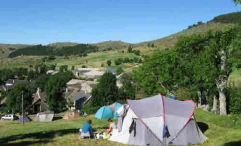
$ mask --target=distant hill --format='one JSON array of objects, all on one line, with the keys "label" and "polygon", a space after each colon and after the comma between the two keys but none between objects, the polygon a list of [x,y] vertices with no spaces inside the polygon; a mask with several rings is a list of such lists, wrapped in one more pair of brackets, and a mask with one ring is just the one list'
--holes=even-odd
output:
[{"label": "distant hill", "polygon": [[210,30],[217,31],[222,31],[233,26],[235,26],[235,24],[223,23],[207,22],[209,23],[204,23],[200,25],[192,27],[188,29],[186,29],[177,33],[163,38],[151,41],[143,42],[134,45],[137,47],[146,46],[147,46],[148,43],[153,43],[155,47],[161,49],[172,48],[175,44],[177,41],[178,37],[182,36],[186,36],[199,33],[204,33]]},{"label": "distant hill", "polygon": [[174,46],[177,41],[178,37],[182,36],[186,36],[199,33],[204,33],[210,30],[217,31],[223,31],[229,28],[238,24],[241,24],[241,12],[233,12],[235,13],[224,14],[213,18],[213,19],[206,23],[201,22],[197,22],[197,24],[195,24],[188,26],[188,28],[184,30],[166,37],[159,39],[151,41],[143,42],[134,45],[137,47],[146,46],[147,46],[148,43],[153,43],[155,47],[159,48],[160,49],[170,48]]},{"label": "distant hill", "polygon": [[106,49],[110,48],[115,49],[121,49],[126,48],[130,45],[132,45],[130,43],[119,41],[104,41],[106,42],[95,43],[91,45],[94,45],[100,48],[101,49]]},{"label": "distant hill", "polygon": [[[143,53],[143,54],[147,53],[148,54],[152,52],[148,53],[150,44],[154,45],[154,50],[160,50],[173,47],[177,41],[178,37],[182,36],[186,36],[199,33],[204,33],[210,30],[217,31],[222,31],[238,24],[240,24],[241,20],[241,12],[233,12],[235,13],[231,13],[218,16],[206,23],[200,22],[198,22],[189,26],[188,25],[186,30],[185,28],[184,30],[163,38],[155,40],[133,44],[125,42],[119,41],[108,41],[90,44],[93,46],[97,46],[100,50],[111,48],[115,50],[126,48],[130,45],[131,45],[135,48],[140,49]],[[20,44],[12,45],[4,44],[0,44],[0,59],[5,58],[9,56],[9,54],[18,49],[28,47],[32,45],[24,45]],[[55,49],[56,49],[76,46],[81,44],[69,42],[58,42],[56,43],[46,45],[48,46]],[[72,54],[69,51],[68,54]]]},{"label": "distant hill", "polygon": [[59,48],[53,46],[47,45],[46,46],[42,45],[36,45],[19,49],[15,51],[10,53],[9,56],[11,58],[23,55],[28,56],[59,56],[72,55],[87,56],[88,53],[97,52],[99,47],[87,44],[79,44],[77,45],[71,46],[67,46]]},{"label": "distant hill", "polygon": [[233,12],[235,13],[231,13],[222,15],[216,17],[212,20],[211,21],[211,22],[222,23],[230,23],[237,24],[241,24],[241,12]]},{"label": "distant hill", "polygon": [[3,58],[7,58],[9,54],[10,53],[18,49],[30,46],[32,45],[20,44],[0,44],[0,59]]},{"label": "distant hill", "polygon": [[48,46],[59,48],[66,47],[74,46],[78,45],[78,43],[68,42],[58,42],[54,43],[48,44]]}]

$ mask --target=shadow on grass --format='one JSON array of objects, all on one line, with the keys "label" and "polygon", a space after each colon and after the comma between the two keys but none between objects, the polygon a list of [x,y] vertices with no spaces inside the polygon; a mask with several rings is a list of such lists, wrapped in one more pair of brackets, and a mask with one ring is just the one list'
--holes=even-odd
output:
[{"label": "shadow on grass", "polygon": [[241,146],[241,141],[237,141],[233,142],[229,142],[224,144],[223,146]]},{"label": "shadow on grass", "polygon": [[[51,141],[44,140],[40,140],[38,141],[26,141],[13,143],[3,144],[5,146],[5,145],[8,146],[26,146],[36,144],[44,144],[49,142]],[[1,143],[0,145],[2,145]]]},{"label": "shadow on grass", "polygon": [[209,127],[206,123],[202,122],[197,122],[197,124],[202,132],[202,133],[206,133],[204,132],[206,131],[210,128]]},{"label": "shadow on grass", "polygon": [[55,121],[63,119],[62,117],[53,117],[53,121]]},{"label": "shadow on grass", "polygon": [[[52,141],[55,136],[62,136],[68,134],[74,133],[78,133],[78,129],[66,129],[64,130],[60,130],[45,132],[40,132],[25,134],[19,135],[15,135],[7,137],[4,137],[0,139],[0,145],[7,146],[16,146],[14,145],[21,146],[27,146],[33,144],[45,144]],[[27,138],[29,138],[34,140],[32,141],[27,140],[25,141],[23,140]],[[8,142],[13,142],[18,140],[22,140],[22,141],[14,143],[10,143]]]}]

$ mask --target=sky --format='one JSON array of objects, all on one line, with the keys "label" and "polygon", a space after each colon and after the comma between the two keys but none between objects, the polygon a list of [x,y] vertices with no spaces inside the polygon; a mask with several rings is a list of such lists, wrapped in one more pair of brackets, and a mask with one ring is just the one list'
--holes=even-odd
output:
[{"label": "sky", "polygon": [[241,10],[240,6],[235,6],[231,0],[161,0],[1,0],[0,5],[0,43],[11,44],[47,44],[57,42],[97,43],[102,41],[117,40],[134,43],[158,39],[185,29],[189,26],[200,21],[206,22],[221,14],[240,11]]}]

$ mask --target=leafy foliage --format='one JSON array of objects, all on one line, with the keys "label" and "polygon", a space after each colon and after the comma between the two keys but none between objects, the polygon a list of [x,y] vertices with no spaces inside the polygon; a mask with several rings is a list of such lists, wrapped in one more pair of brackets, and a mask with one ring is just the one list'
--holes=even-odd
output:
[{"label": "leafy foliage", "polygon": [[[241,18],[240,20],[241,16],[241,12],[233,12],[235,13],[231,13],[218,16],[214,18],[211,22],[215,22],[218,23],[216,22],[225,23],[231,23],[240,24],[241,22]],[[238,5],[238,2],[237,3]]]},{"label": "leafy foliage", "polygon": [[109,72],[106,72],[100,79],[99,83],[93,88],[92,93],[91,105],[94,107],[99,107],[107,105],[112,103],[118,101],[119,98],[118,93],[118,87],[116,85],[116,76]]},{"label": "leafy foliage", "polygon": [[59,70],[60,72],[64,72],[68,70],[68,66],[67,65],[64,65],[60,66]]},{"label": "leafy foliage", "polygon": [[111,60],[108,60],[107,63],[108,66],[111,66],[112,63]]},{"label": "leafy foliage", "polygon": [[80,45],[61,47],[63,48],[56,48],[51,46],[47,46],[39,45],[28,47],[20,49],[17,50],[9,54],[9,56],[10,58],[22,55],[27,55],[44,56],[49,56],[50,54],[50,57],[46,58],[43,59],[46,60],[54,60],[55,58],[54,56],[74,55],[80,55],[87,56],[87,53],[96,52],[98,51],[98,47],[86,44],[78,44]]},{"label": "leafy foliage", "polygon": [[37,78],[35,82],[38,88],[39,87],[43,92],[45,90],[45,86],[50,77],[50,75],[44,74],[41,75]]},{"label": "leafy foliage", "polygon": [[[138,83],[138,86],[148,94],[151,95],[156,94],[160,92],[164,94],[170,95],[170,93],[174,93],[182,89],[185,89],[186,93],[190,95],[186,96],[195,100],[197,95],[196,93],[200,91],[203,96],[199,100],[207,103],[213,99],[208,99],[208,97],[213,97],[218,92],[226,93],[227,87],[225,84],[220,87],[220,81],[225,81],[229,76],[232,70],[232,62],[231,62],[233,55],[232,51],[240,49],[239,42],[237,39],[239,40],[241,29],[240,27],[235,27],[224,32],[210,32],[203,34],[188,36],[179,38],[174,50],[170,51],[168,50],[156,53],[146,59],[144,64],[134,71],[134,75],[135,79]],[[225,62],[225,66],[223,66],[223,62]]]},{"label": "leafy foliage", "polygon": [[59,112],[63,110],[64,110],[66,102],[64,97],[63,96],[63,91],[65,90],[66,84],[70,79],[74,78],[74,76],[72,72],[66,71],[68,72],[60,73],[56,74],[51,76],[48,80],[45,86],[45,90],[47,97],[47,102],[49,106],[50,110],[55,110],[53,111]]},{"label": "leafy foliage", "polygon": [[117,76],[124,72],[122,68],[121,67],[116,69],[116,74]]},{"label": "leafy foliage", "polygon": [[233,0],[236,5],[237,5],[241,4],[241,0]]},{"label": "leafy foliage", "polygon": [[134,84],[132,74],[128,73],[123,73],[120,78],[120,80],[123,85],[119,90],[119,94],[120,98],[118,99],[123,100],[125,101],[127,99],[135,99],[135,90],[136,86]]},{"label": "leafy foliage", "polygon": [[16,84],[13,89],[13,91],[12,89],[8,95],[6,103],[7,103],[8,108],[13,110],[13,112],[21,112],[22,106],[22,96],[23,94],[23,99],[24,103],[23,104],[24,110],[27,110],[32,103],[33,97],[32,99],[32,94],[36,91],[27,84]]},{"label": "leafy foliage", "polygon": [[229,101],[228,108],[230,113],[235,114],[241,114],[241,96],[240,98],[241,94],[241,85],[238,86],[230,85],[227,92],[228,92],[228,96],[229,98],[228,103]]}]

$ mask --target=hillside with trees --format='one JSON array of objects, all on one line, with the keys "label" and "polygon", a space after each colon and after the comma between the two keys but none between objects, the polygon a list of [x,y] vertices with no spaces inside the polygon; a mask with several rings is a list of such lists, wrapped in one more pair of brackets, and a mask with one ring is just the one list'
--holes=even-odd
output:
[{"label": "hillside with trees", "polygon": [[186,30],[185,28],[184,30],[166,37],[159,39],[151,41],[143,42],[139,43],[134,45],[134,47],[139,47],[148,46],[148,44],[152,44],[157,48],[160,50],[162,50],[168,48],[173,48],[176,43],[178,39],[178,37],[185,36],[189,36],[194,34],[205,33],[211,30],[216,31],[225,31],[225,30],[234,26],[241,23],[241,12],[233,12],[235,13],[231,13],[218,16],[213,18],[213,20],[211,20],[206,23],[200,21],[194,24],[188,26]]},{"label": "hillside with trees", "polygon": [[47,46],[39,45],[28,47],[20,49],[19,49],[9,54],[10,59],[11,58],[23,55],[32,56],[44,56],[53,55],[57,56],[74,55],[78,55],[85,56],[89,53],[93,52],[97,52],[98,51],[98,47],[86,44],[81,44],[73,46],[68,46],[60,48],[56,48],[51,46]]},{"label": "hillside with trees", "polygon": [[99,47],[102,51],[103,49],[112,50],[116,50],[126,48],[130,45],[132,44],[120,41],[106,41],[102,42],[91,44],[96,46]]},{"label": "hillside with trees", "polygon": [[7,58],[10,53],[18,49],[19,49],[30,46],[32,45],[18,44],[0,44],[0,59]]}]

